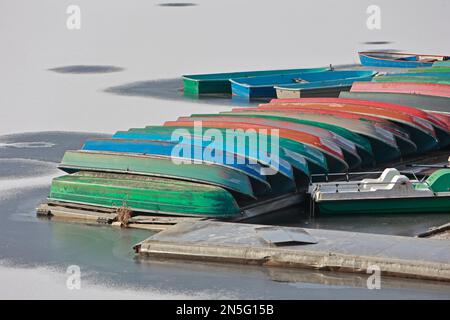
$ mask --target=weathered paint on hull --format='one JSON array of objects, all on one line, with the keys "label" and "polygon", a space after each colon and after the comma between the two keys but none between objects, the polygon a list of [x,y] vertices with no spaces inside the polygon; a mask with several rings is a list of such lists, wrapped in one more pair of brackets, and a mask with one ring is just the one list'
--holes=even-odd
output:
[{"label": "weathered paint on hull", "polygon": [[411,213],[450,213],[450,197],[431,197],[429,198],[382,199],[374,200],[355,200],[333,201],[326,201],[317,203],[321,214],[370,214]]},{"label": "weathered paint on hull", "polygon": [[135,155],[116,153],[94,152],[96,151],[67,151],[61,161],[60,168],[67,172],[86,171],[103,171],[132,172],[146,175],[179,179],[210,184],[222,187],[248,197],[256,198],[255,197],[250,179],[245,174],[216,165],[192,163],[176,164],[168,157],[162,157],[146,155]]},{"label": "weathered paint on hull", "polygon": [[51,186],[49,198],[51,200],[100,206],[111,208],[118,208],[125,207],[133,211],[142,211],[148,213],[207,217],[233,217],[240,214],[240,209],[236,201],[230,193],[219,187],[190,182],[159,178],[105,173],[80,172],[70,175],[63,176],[54,179]]},{"label": "weathered paint on hull", "polygon": [[197,161],[202,163],[223,166],[232,170],[238,171],[247,175],[257,182],[265,183],[265,176],[260,173],[264,170],[258,163],[251,163],[246,159],[241,157],[237,158],[235,154],[224,152],[214,152],[215,150],[201,144],[191,143],[180,143],[172,141],[157,141],[141,140],[119,139],[96,139],[86,141],[81,149],[86,150],[125,153],[151,155],[169,158],[175,161],[178,159],[184,162],[192,162]]}]

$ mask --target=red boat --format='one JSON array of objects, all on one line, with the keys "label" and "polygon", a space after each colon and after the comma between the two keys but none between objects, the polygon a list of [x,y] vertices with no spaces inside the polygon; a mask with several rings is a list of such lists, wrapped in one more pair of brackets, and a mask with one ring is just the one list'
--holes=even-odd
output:
[{"label": "red boat", "polygon": [[366,106],[395,111],[407,114],[413,117],[413,121],[419,122],[424,121],[425,126],[427,126],[426,121],[432,124],[438,137],[441,146],[447,146],[450,142],[450,131],[446,122],[434,115],[423,110],[408,106],[391,103],[382,102],[357,99],[341,98],[304,98],[302,99],[273,99],[270,103],[293,103],[297,102],[314,103],[340,103],[356,105]]},{"label": "red boat", "polygon": [[[379,132],[383,132],[387,131],[387,134],[383,134],[387,139],[389,134],[392,135],[394,144],[398,145],[404,156],[417,152],[417,147],[415,143],[411,141],[408,133],[395,124],[387,120],[373,116],[362,114],[353,113],[330,109],[303,107],[300,105],[278,105],[262,104],[257,108],[234,108],[233,111],[245,112],[245,111],[286,112],[292,112],[300,114],[331,116],[338,119],[342,119],[347,120],[350,124],[350,121],[354,121],[371,124],[375,126]],[[345,120],[342,124],[336,124],[346,128]]]},{"label": "red boat", "polygon": [[429,111],[428,113],[444,122],[447,126],[449,131],[450,131],[450,114],[437,112],[433,111]]},{"label": "red boat", "polygon": [[[202,126],[206,127],[227,129],[254,130],[257,132],[262,129],[268,130],[278,130],[280,137],[296,141],[297,142],[311,146],[321,152],[326,156],[329,167],[335,171],[342,172],[348,171],[349,167],[345,160],[341,148],[331,141],[318,137],[314,135],[289,129],[281,128],[274,126],[241,122],[239,122],[237,118],[235,122],[228,122],[210,119],[212,120],[201,121]],[[164,123],[164,126],[196,126],[199,121],[187,120],[168,121]],[[269,131],[265,134],[270,134],[270,131]]]},{"label": "red boat", "polygon": [[431,83],[407,82],[353,82],[350,92],[374,92],[397,93],[418,94],[436,96],[446,97],[450,97],[450,85],[445,84]]},{"label": "red boat", "polygon": [[328,103],[320,102],[314,103],[303,101],[300,102],[288,103],[277,104],[279,103],[273,103],[267,104],[268,108],[281,106],[292,107],[311,108],[321,110],[328,110],[332,109],[340,111],[369,115],[374,116],[395,122],[409,132],[413,142],[417,145],[419,154],[421,153],[436,149],[440,146],[433,126],[428,121],[424,121],[417,117],[393,110],[363,105],[359,105],[342,103]]}]

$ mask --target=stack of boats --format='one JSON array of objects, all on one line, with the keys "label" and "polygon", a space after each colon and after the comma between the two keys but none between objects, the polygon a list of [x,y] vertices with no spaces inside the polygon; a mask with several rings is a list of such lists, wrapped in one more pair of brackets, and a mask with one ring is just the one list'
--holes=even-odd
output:
[{"label": "stack of boats", "polygon": [[[184,76],[185,92],[191,94],[230,93],[249,98],[288,97],[270,100],[256,107],[242,107],[214,114],[194,114],[166,122],[162,125],[118,131],[109,139],[87,140],[81,150],[66,152],[59,167],[68,174],[53,180],[48,202],[61,205],[119,208],[127,207],[130,211],[151,214],[231,218],[239,216],[249,208],[263,207],[272,209],[292,203],[279,200],[305,194],[310,186],[310,179],[312,174],[345,173],[382,165],[401,159],[445,148],[450,145],[450,119],[445,112],[449,111],[450,93],[448,57],[433,57],[436,61],[432,67],[424,66],[395,75],[389,74],[378,75],[375,71],[356,70],[338,71],[325,68],[228,73]],[[342,211],[351,210],[349,202],[359,191],[358,201],[372,195],[371,190],[384,197],[410,197],[430,198],[443,191],[445,197],[450,197],[450,173],[447,168],[428,181],[410,181],[395,170],[382,175],[379,182],[363,181],[337,190],[331,186],[315,187],[313,197],[318,201],[346,201]],[[449,202],[441,202],[436,211],[450,211]],[[395,212],[402,212],[402,204],[407,202],[395,202]],[[372,188],[370,183],[379,183],[385,189]],[[416,62],[409,54],[402,62]],[[406,183],[410,186],[409,190],[396,188]],[[249,136],[249,132],[258,132],[257,136]],[[238,141],[230,147],[229,141]]]}]

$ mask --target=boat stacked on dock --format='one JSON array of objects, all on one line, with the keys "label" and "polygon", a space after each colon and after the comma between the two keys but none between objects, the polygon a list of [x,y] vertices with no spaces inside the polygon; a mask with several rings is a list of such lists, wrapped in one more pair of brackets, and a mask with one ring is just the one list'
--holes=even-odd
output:
[{"label": "boat stacked on dock", "polygon": [[[336,192],[336,185],[323,184],[312,192],[310,186],[312,175],[325,174],[343,174],[391,164],[403,159],[447,148],[450,144],[450,87],[446,62],[448,57],[433,57],[424,62],[422,55],[415,60],[408,54],[392,60],[410,67],[426,66],[395,75],[389,74],[378,75],[376,71],[354,70],[339,71],[322,68],[240,72],[183,76],[185,94],[230,94],[247,99],[279,97],[257,106],[235,108],[230,111],[182,116],[160,125],[118,131],[109,139],[87,140],[80,150],[70,150],[66,152],[59,167],[68,174],[53,180],[47,205],[86,208],[90,210],[124,210],[142,215],[188,216],[229,219],[254,216],[303,202],[308,189],[323,212],[372,212],[371,206],[377,206],[380,198],[397,199],[385,203],[394,213],[410,209],[408,201],[400,198],[416,199],[421,206],[429,205],[430,199],[438,199],[430,207],[442,212],[449,203],[450,172],[439,170],[426,181],[410,181],[393,169],[387,171],[376,181],[363,180],[355,184],[341,184]],[[370,60],[361,54],[363,64],[379,65],[386,62],[386,56],[373,55]],[[362,205],[352,207],[352,197],[357,197]],[[361,202],[365,197],[371,201]]]}]

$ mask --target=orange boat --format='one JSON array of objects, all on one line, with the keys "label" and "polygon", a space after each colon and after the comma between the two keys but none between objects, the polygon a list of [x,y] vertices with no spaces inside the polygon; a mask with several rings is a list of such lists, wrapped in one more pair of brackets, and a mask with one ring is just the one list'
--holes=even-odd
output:
[{"label": "orange boat", "polygon": [[309,102],[305,101],[305,102],[296,101],[291,103],[273,103],[262,105],[259,107],[273,108],[286,107],[295,110],[295,108],[309,108],[317,110],[335,110],[378,117],[394,122],[409,132],[411,139],[417,146],[419,154],[421,153],[437,149],[440,145],[433,127],[429,122],[420,121],[421,119],[410,115],[392,110],[369,106],[341,103]]},{"label": "orange boat", "polygon": [[395,93],[418,94],[436,96],[445,97],[450,98],[450,85],[446,84],[433,83],[411,82],[353,82],[350,92],[372,92]]},{"label": "orange boat", "polygon": [[[217,120],[209,120],[207,121],[201,121],[201,126],[205,127],[229,129],[254,130],[257,132],[260,130],[267,130],[264,134],[271,134],[271,130],[278,130],[280,137],[292,140],[302,144],[308,145],[323,153],[326,157],[329,168],[330,171],[339,172],[344,172],[348,171],[349,167],[345,160],[344,155],[340,147],[331,141],[314,135],[289,129],[280,128],[273,126],[258,124],[252,124],[238,121],[234,122],[228,122]],[[164,123],[164,126],[196,126],[200,121],[197,121],[187,120],[168,121]]]}]

